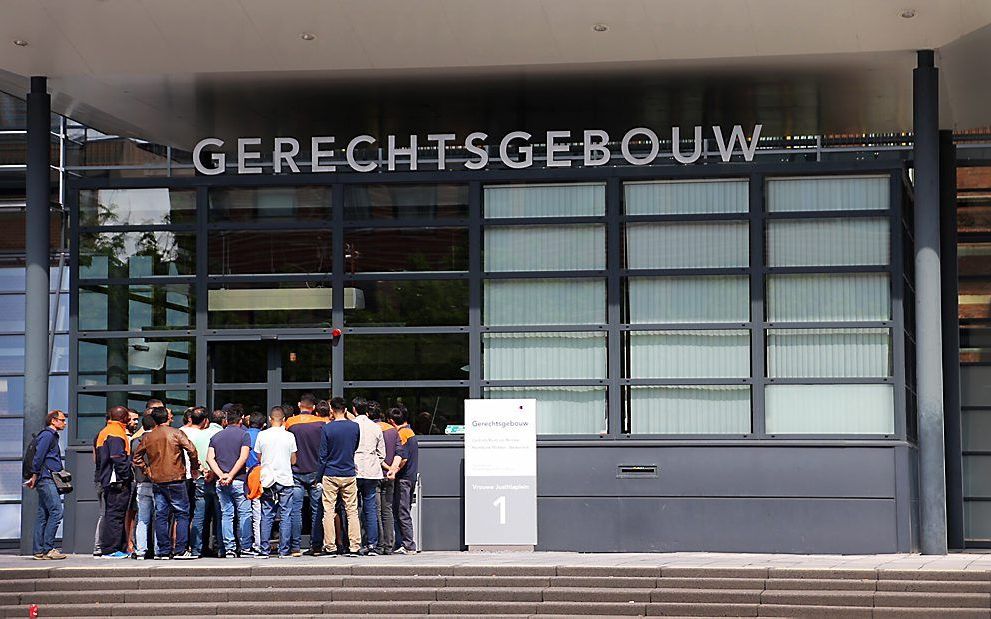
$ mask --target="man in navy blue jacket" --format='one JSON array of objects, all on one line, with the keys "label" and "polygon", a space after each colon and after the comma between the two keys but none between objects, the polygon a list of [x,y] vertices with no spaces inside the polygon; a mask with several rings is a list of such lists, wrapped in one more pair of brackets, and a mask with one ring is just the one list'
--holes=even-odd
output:
[{"label": "man in navy blue jacket", "polygon": [[[337,539],[334,516],[338,495],[342,498],[346,512],[349,549],[348,556],[356,556],[361,548],[360,525],[358,517],[356,471],[354,456],[359,444],[360,430],[358,424],[346,418],[346,404],[342,398],[336,397],[331,400],[330,405],[334,419],[323,427],[319,458],[322,469],[322,483],[323,489],[322,502],[324,509],[324,534],[334,531],[336,535],[327,539]],[[335,550],[327,545],[325,551],[331,553]]]},{"label": "man in navy blue jacket", "polygon": [[34,535],[33,548],[34,558],[40,560],[50,560],[67,558],[55,546],[56,533],[63,517],[63,507],[60,496],[52,479],[52,472],[64,470],[58,432],[65,429],[68,419],[63,411],[53,410],[46,416],[46,426],[37,437],[36,451],[32,463],[32,476],[24,485],[38,491],[38,507]]},{"label": "man in navy blue jacket", "polygon": [[125,551],[124,517],[130,501],[133,473],[129,438],[126,427],[129,417],[129,410],[123,406],[115,406],[110,409],[107,425],[99,434],[95,442],[96,472],[104,493],[104,510],[100,535],[100,544],[103,558],[125,559],[131,556]]}]

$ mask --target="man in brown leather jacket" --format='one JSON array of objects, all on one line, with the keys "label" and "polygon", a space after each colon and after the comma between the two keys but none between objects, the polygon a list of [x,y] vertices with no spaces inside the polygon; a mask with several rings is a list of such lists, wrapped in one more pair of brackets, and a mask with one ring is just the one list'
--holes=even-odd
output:
[{"label": "man in brown leather jacket", "polygon": [[[168,425],[168,411],[163,407],[154,407],[149,412],[156,424],[155,428],[145,434],[134,455],[134,464],[152,481],[155,504],[156,559],[189,559],[194,558],[187,548],[190,519],[190,507],[186,484],[186,458],[188,457],[194,477],[199,472],[199,463],[196,449],[185,433]],[[170,516],[174,517],[176,528],[174,546],[171,537]]]}]

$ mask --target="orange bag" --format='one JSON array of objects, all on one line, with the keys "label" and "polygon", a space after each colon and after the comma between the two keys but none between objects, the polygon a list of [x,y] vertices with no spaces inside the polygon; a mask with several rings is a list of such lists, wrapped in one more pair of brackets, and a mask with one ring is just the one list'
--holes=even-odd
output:
[{"label": "orange bag", "polygon": [[263,490],[260,477],[262,466],[255,466],[249,473],[247,477],[247,490],[246,497],[250,500],[258,499],[262,496]]}]

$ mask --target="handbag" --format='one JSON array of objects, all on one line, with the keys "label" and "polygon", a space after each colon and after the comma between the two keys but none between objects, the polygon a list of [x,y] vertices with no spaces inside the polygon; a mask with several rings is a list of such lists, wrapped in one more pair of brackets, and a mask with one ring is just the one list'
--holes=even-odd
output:
[{"label": "handbag", "polygon": [[58,493],[64,495],[73,492],[72,475],[69,471],[63,469],[60,471],[52,471],[52,479]]}]

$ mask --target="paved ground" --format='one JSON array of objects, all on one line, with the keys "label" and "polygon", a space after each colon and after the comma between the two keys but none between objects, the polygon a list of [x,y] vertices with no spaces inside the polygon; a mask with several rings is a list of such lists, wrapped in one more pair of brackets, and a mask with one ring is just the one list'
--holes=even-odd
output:
[{"label": "paved ground", "polygon": [[991,554],[953,553],[943,556],[907,554],[861,555],[809,555],[689,552],[681,553],[582,553],[560,552],[424,552],[417,555],[349,558],[341,557],[305,557],[294,559],[203,559],[185,562],[110,560],[84,555],[72,555],[63,561],[37,561],[30,557],[0,556],[0,568],[47,567],[140,567],[150,569],[161,566],[194,566],[198,568],[221,565],[226,567],[264,565],[401,565],[444,566],[594,566],[599,567],[622,566],[645,567],[675,566],[682,567],[755,567],[842,569],[991,570]]}]

